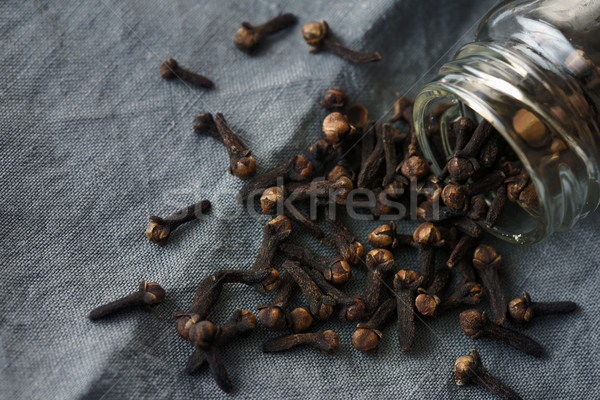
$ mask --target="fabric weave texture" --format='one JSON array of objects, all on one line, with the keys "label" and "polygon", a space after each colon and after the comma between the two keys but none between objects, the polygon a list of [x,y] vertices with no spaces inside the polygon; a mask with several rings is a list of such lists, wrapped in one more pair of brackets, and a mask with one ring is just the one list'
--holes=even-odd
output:
[{"label": "fabric weave texture", "polygon": [[[369,1],[259,1],[127,0],[25,2],[9,0],[0,3],[1,56],[0,105],[0,212],[2,223],[2,301],[0,305],[0,399],[10,399],[256,398],[489,399],[496,398],[479,387],[456,387],[452,372],[454,360],[476,346],[487,368],[525,398],[595,398],[600,391],[598,342],[600,313],[594,303],[600,281],[599,212],[594,213],[572,229],[533,246],[519,247],[489,239],[504,257],[502,281],[509,299],[527,290],[535,300],[576,300],[582,308],[570,316],[541,318],[525,331],[548,349],[548,357],[539,361],[489,340],[473,341],[460,332],[456,313],[420,321],[413,353],[400,354],[392,325],[385,331],[378,355],[363,355],[350,345],[355,325],[334,320],[321,325],[341,333],[341,347],[335,355],[323,355],[309,348],[278,354],[261,354],[260,343],[277,335],[260,327],[248,338],[227,346],[222,353],[236,391],[231,395],[222,394],[206,370],[191,377],[182,372],[192,348],[176,334],[172,312],[187,309],[199,280],[220,268],[250,268],[260,243],[264,218],[253,216],[235,203],[234,195],[244,183],[227,173],[228,161],[224,148],[215,140],[194,134],[190,123],[197,112],[223,112],[231,127],[253,152],[262,173],[319,138],[325,112],[318,103],[326,88],[343,86],[353,101],[366,105],[372,118],[388,119],[396,90],[412,96],[459,47],[471,39],[477,24],[495,2],[379,0]],[[299,30],[304,22],[325,19],[341,42],[362,50],[378,50],[384,58],[378,63],[357,66],[326,53],[310,54]],[[84,315],[96,306],[133,291],[142,279],[159,282],[167,292],[166,301],[149,312],[131,311],[94,323]],[[214,203],[211,215],[176,230],[165,247],[153,245],[143,235],[150,215],[165,216],[203,198]],[[242,21],[260,23],[282,12],[296,13],[299,24],[268,39],[252,57],[236,50],[231,39]],[[208,91],[161,79],[157,68],[168,56],[216,81],[216,89]],[[223,323],[237,306],[252,310],[266,299],[244,286],[228,285],[212,315],[215,322]],[[377,221],[346,221],[363,243]],[[415,267],[416,252],[408,250],[395,253],[397,267]],[[335,252],[296,232],[293,239],[328,256]],[[348,291],[359,293],[366,273],[358,267]],[[415,224],[400,223],[401,232],[411,232]]]}]

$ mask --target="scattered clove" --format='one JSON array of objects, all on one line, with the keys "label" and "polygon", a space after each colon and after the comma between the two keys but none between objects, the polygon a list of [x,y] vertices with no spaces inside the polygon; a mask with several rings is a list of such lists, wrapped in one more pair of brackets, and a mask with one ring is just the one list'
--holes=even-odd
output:
[{"label": "scattered clove", "polygon": [[329,89],[326,91],[320,104],[327,110],[333,110],[340,109],[344,108],[348,101],[349,101],[349,97],[343,89],[334,87]]},{"label": "scattered clove", "polygon": [[378,307],[383,284],[384,284],[384,275],[392,270],[394,263],[393,256],[391,252],[385,249],[374,249],[369,252],[366,257],[367,275],[364,288],[361,296],[366,306],[367,312],[368,315],[372,314]]},{"label": "scattered clove", "polygon": [[299,262],[293,262],[288,260],[283,263],[282,266],[288,274],[290,274],[299,286],[305,297],[309,305],[309,309],[311,314],[318,319],[322,320],[326,320],[331,316],[335,302],[331,297],[323,294],[317,285],[301,267]]},{"label": "scattered clove", "polygon": [[313,322],[313,318],[310,311],[307,307],[297,307],[291,311],[287,316],[287,320],[289,328],[295,333],[303,332],[309,329]]},{"label": "scattered clove", "polygon": [[432,282],[434,274],[435,262],[435,255],[436,247],[441,247],[444,243],[439,230],[436,226],[429,222],[424,222],[416,228],[413,234],[413,240],[418,250],[419,268],[419,272],[423,280],[422,284],[425,286],[429,286]]},{"label": "scattered clove", "polygon": [[302,33],[306,43],[312,47],[310,51],[315,52],[322,50],[329,52],[352,62],[357,63],[364,63],[378,61],[382,58],[378,52],[370,53],[357,51],[344,46],[332,38],[329,34],[329,28],[327,23],[323,20],[320,22],[310,22],[305,24],[302,28]]},{"label": "scattered clove", "polygon": [[496,323],[500,325],[503,324],[506,318],[507,307],[504,292],[501,286],[497,268],[501,265],[502,258],[492,246],[481,244],[475,250],[473,257],[473,265],[483,283],[484,288],[489,298],[492,314]]},{"label": "scattered clove", "polygon": [[242,22],[242,27],[238,29],[234,37],[234,43],[237,48],[243,52],[248,53],[254,52],[262,41],[267,37],[292,26],[297,22],[297,18],[293,14],[285,13],[277,16],[260,25],[256,26],[251,25],[249,22]]},{"label": "scattered clove", "polygon": [[226,121],[222,113],[217,113],[215,122],[219,133],[226,148],[230,159],[229,173],[243,180],[248,179],[255,175],[256,171],[256,165],[255,160],[251,153],[239,139],[233,134]]},{"label": "scattered clove", "polygon": [[285,329],[288,324],[286,317],[286,307],[297,285],[294,279],[291,275],[286,273],[283,277],[277,292],[271,303],[257,305],[259,312],[258,318],[262,324],[268,329],[276,331]]},{"label": "scattered clove", "polygon": [[343,284],[349,280],[351,276],[351,270],[350,266],[346,261],[339,257],[325,258],[302,246],[289,243],[282,243],[279,247],[286,257],[298,261],[307,266],[321,272],[325,279],[337,285]]},{"label": "scattered clove", "polygon": [[461,356],[455,361],[454,372],[457,378],[455,383],[460,386],[472,382],[477,384],[506,400],[521,400],[521,397],[509,387],[498,379],[489,373],[482,363],[478,351],[472,348],[471,355]]},{"label": "scattered clove", "polygon": [[367,239],[372,246],[376,248],[382,248],[393,249],[402,246],[411,246],[413,243],[413,239],[412,235],[404,234],[398,234],[396,231],[396,224],[392,220],[390,223],[381,225],[368,234]]},{"label": "scattered clove", "polygon": [[289,196],[293,201],[298,200],[302,200],[314,198],[320,198],[329,200],[339,204],[345,204],[347,197],[354,187],[352,182],[347,176],[342,176],[333,182],[329,181],[315,181],[308,183],[292,182],[287,185]]},{"label": "scattered clove", "polygon": [[147,283],[147,281],[143,279],[140,283],[137,291],[130,294],[124,297],[104,305],[98,307],[89,312],[86,317],[91,320],[96,320],[113,314],[124,309],[143,306],[150,307],[161,303],[165,297],[165,291],[158,283],[154,282]]},{"label": "scattered clove", "polygon": [[197,87],[210,89],[210,88],[214,87],[214,83],[209,79],[202,75],[192,72],[181,67],[175,59],[169,58],[160,65],[160,74],[163,79],[171,80],[177,78],[189,84]]},{"label": "scattered clove", "polygon": [[570,301],[548,302],[532,302],[528,292],[523,292],[523,297],[511,300],[508,305],[508,316],[511,321],[526,328],[534,317],[543,315],[560,314],[569,313],[574,311],[578,308],[576,303]]},{"label": "scattered clove", "polygon": [[543,357],[545,353],[544,348],[534,340],[527,336],[520,333],[504,327],[489,320],[486,314],[474,309],[470,309],[460,313],[459,317],[461,330],[473,339],[486,338],[490,338],[510,346],[526,354],[536,357]]},{"label": "scattered clove", "polygon": [[[278,216],[266,222],[263,229],[263,240],[252,268],[253,271],[268,270],[271,266],[272,260],[278,247],[291,233],[292,229],[290,221],[286,216]],[[264,287],[262,283],[258,283],[253,287],[261,294],[265,293]]]},{"label": "scattered clove", "polygon": [[462,280],[451,295],[441,301],[437,306],[438,311],[442,311],[454,309],[466,305],[470,306],[479,304],[483,292],[483,288],[479,283],[466,281]]},{"label": "scattered clove", "polygon": [[371,317],[367,323],[361,323],[357,324],[357,328],[352,337],[352,343],[357,350],[368,353],[376,353],[377,351],[378,345],[383,336],[382,331],[385,326],[386,325],[393,320],[396,310],[397,305],[395,299],[391,298],[382,303]]},{"label": "scattered clove", "polygon": [[416,334],[415,327],[415,307],[414,302],[417,290],[423,283],[423,278],[413,271],[408,269],[402,269],[396,273],[393,282],[393,286],[397,301],[398,337],[402,352],[408,352],[411,348]]},{"label": "scattered clove", "polygon": [[339,210],[335,210],[335,205],[329,206],[334,208],[333,213],[329,212],[329,207],[325,208],[325,217],[328,223],[331,233],[334,238],[338,252],[349,264],[354,265],[358,264],[362,257],[364,252],[364,247],[349,230],[341,220],[339,217]]},{"label": "scattered clove", "polygon": [[145,234],[147,238],[152,242],[161,246],[165,245],[169,236],[173,230],[185,223],[199,218],[209,211],[211,207],[211,203],[207,200],[203,200],[203,201],[193,204],[167,217],[163,218],[156,216],[150,216],[151,223],[147,226]]},{"label": "scattered clove", "polygon": [[404,112],[406,109],[414,104],[414,100],[406,97],[398,92],[396,94],[396,100],[394,103],[394,112],[393,116],[389,120],[389,122],[393,122],[398,121],[404,119]]},{"label": "scattered clove", "polygon": [[418,289],[418,294],[415,300],[415,308],[423,315],[432,317],[436,315],[439,306],[441,302],[439,295],[440,295],[447,285],[451,276],[450,268],[444,267],[438,270],[433,281],[429,287],[425,289],[421,288]]},{"label": "scattered clove", "polygon": [[315,333],[305,333],[286,335],[271,339],[261,345],[261,349],[264,353],[279,352],[288,350],[301,345],[309,345],[319,350],[326,355],[335,352],[339,346],[339,334],[338,334],[332,330],[327,330]]},{"label": "scattered clove", "polygon": [[335,147],[340,145],[340,144],[347,136],[351,134],[353,127],[348,120],[348,118],[339,112],[333,112],[328,115],[325,118],[322,125],[322,130],[325,136],[327,141]]}]

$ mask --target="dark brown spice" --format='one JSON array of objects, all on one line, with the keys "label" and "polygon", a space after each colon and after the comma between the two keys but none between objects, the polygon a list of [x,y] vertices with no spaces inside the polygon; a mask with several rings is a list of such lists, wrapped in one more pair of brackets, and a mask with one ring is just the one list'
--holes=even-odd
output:
[{"label": "dark brown spice", "polygon": [[347,198],[353,187],[353,182],[347,177],[343,176],[334,182],[326,181],[315,181],[308,183],[292,182],[288,184],[286,188],[292,201],[316,198],[326,199],[334,202],[338,204],[345,204]]},{"label": "dark brown spice", "polygon": [[450,268],[442,267],[436,271],[435,277],[431,285],[427,289],[419,288],[418,290],[418,294],[415,300],[416,309],[423,315],[432,317],[436,315],[438,307],[441,302],[440,297],[441,293],[445,288],[450,280],[451,274]]},{"label": "dark brown spice", "polygon": [[256,307],[259,311],[258,318],[262,324],[268,329],[276,331],[285,329],[288,325],[286,317],[286,308],[297,285],[295,281],[291,275],[286,273],[282,278],[281,283],[276,294],[271,303],[261,304]]},{"label": "dark brown spice", "polygon": [[215,122],[219,133],[226,148],[230,159],[229,173],[243,180],[248,179],[255,175],[256,171],[256,162],[250,151],[246,147],[233,133],[229,127],[222,113],[216,113],[216,118]]},{"label": "dark brown spice", "polygon": [[472,119],[465,117],[461,117],[460,119],[452,124],[452,130],[455,135],[455,142],[454,151],[456,152],[461,150],[465,147],[472,135],[474,131],[477,127],[477,125]]},{"label": "dark brown spice", "polygon": [[326,279],[334,284],[339,285],[348,281],[351,277],[351,270],[350,266],[346,261],[339,257],[326,258],[319,255],[305,247],[289,243],[282,243],[279,247],[286,257],[300,262],[304,265],[308,266],[320,272]]},{"label": "dark brown spice", "polygon": [[479,276],[490,301],[490,305],[495,322],[500,325],[503,324],[506,318],[507,307],[504,292],[501,286],[498,271],[498,269],[502,262],[502,258],[492,246],[481,244],[475,250],[473,257],[473,265]]},{"label": "dark brown spice", "polygon": [[508,305],[508,316],[511,321],[522,326],[527,327],[531,320],[535,317],[544,315],[561,314],[574,312],[578,308],[576,303],[570,301],[548,302],[532,302],[528,292],[523,292],[522,298],[516,298],[510,301]]},{"label": "dark brown spice", "polygon": [[310,311],[307,307],[298,307],[289,312],[287,316],[288,325],[291,330],[295,333],[303,332],[309,329],[313,322],[313,318]]},{"label": "dark brown spice", "polygon": [[160,69],[160,73],[163,79],[171,80],[177,78],[191,85],[202,88],[210,88],[214,87],[214,83],[209,79],[202,75],[192,72],[181,67],[175,59],[170,58],[161,64]]},{"label": "dark brown spice", "polygon": [[487,138],[492,132],[494,129],[492,125],[488,121],[484,119],[478,125],[475,129],[469,140],[463,148],[455,152],[455,156],[466,158],[475,157],[477,153]]},{"label": "dark brown spice", "polygon": [[323,20],[320,22],[310,22],[305,24],[302,28],[302,33],[305,40],[311,47],[311,52],[317,52],[323,50],[331,53],[355,63],[364,63],[378,61],[382,58],[378,52],[370,53],[357,51],[344,46],[332,38],[329,34],[329,28],[327,23]]},{"label": "dark brown spice", "polygon": [[540,204],[536,189],[534,184],[532,182],[523,189],[519,195],[518,202],[523,208],[527,210],[532,211],[538,208]]},{"label": "dark brown spice", "polygon": [[520,194],[527,185],[530,179],[529,174],[525,168],[522,168],[518,174],[509,177],[504,180],[507,185],[507,196],[510,201],[516,202]]},{"label": "dark brown spice", "polygon": [[374,249],[369,252],[366,257],[367,276],[361,297],[365,303],[368,316],[376,310],[379,305],[385,274],[391,271],[394,265],[394,261],[392,253],[385,249]]},{"label": "dark brown spice", "polygon": [[[262,242],[252,268],[253,271],[266,270],[270,268],[274,256],[280,243],[281,243],[291,234],[292,228],[290,220],[285,216],[278,216],[264,223]],[[262,283],[259,283],[254,286],[255,290],[261,294],[265,294],[265,289]]]},{"label": "dark brown spice", "polygon": [[529,337],[520,333],[491,322],[487,317],[486,313],[482,313],[475,309],[471,309],[462,312],[459,316],[461,330],[473,339],[486,338],[490,338],[510,346],[526,354],[536,357],[543,357],[545,353],[544,348],[538,343]]},{"label": "dark brown spice", "polygon": [[375,145],[372,151],[367,158],[362,160],[361,168],[357,180],[357,186],[360,188],[372,188],[375,184],[375,180],[384,161],[383,137],[383,125],[376,123],[374,126]]},{"label": "dark brown spice", "polygon": [[413,239],[412,235],[404,234],[398,234],[396,224],[395,222],[391,221],[390,223],[381,225],[368,234],[367,239],[372,246],[376,248],[382,248],[393,249],[402,246],[413,246]]},{"label": "dark brown spice", "polygon": [[490,228],[494,227],[498,221],[504,209],[507,199],[507,190],[506,185],[502,184],[498,188],[494,197],[490,205],[489,210],[486,217],[486,227]]},{"label": "dark brown spice", "polygon": [[394,112],[393,116],[389,120],[389,122],[393,122],[398,121],[404,119],[404,113],[405,109],[406,109],[414,104],[414,99],[407,98],[398,92],[396,94],[396,100],[394,103]]},{"label": "dark brown spice", "polygon": [[354,104],[349,106],[346,112],[346,117],[352,127],[358,128],[362,128],[366,123],[368,119],[368,110],[364,105],[360,104]]},{"label": "dark brown spice", "polygon": [[331,111],[332,110],[341,109],[345,107],[349,100],[348,96],[344,90],[340,88],[335,87],[327,90],[324,94],[323,98],[320,103],[324,108]]},{"label": "dark brown spice", "polygon": [[287,260],[282,265],[286,272],[292,276],[297,283],[305,297],[309,305],[309,310],[314,317],[321,320],[326,320],[331,316],[335,302],[330,296],[324,295],[318,286],[302,268],[301,269],[300,263]]},{"label": "dark brown spice", "polygon": [[267,37],[292,26],[297,22],[297,18],[293,14],[285,13],[277,16],[260,25],[256,26],[251,25],[249,22],[242,22],[242,27],[238,29],[234,37],[234,45],[240,50],[246,53],[251,53],[256,50],[260,43]]},{"label": "dark brown spice", "polygon": [[152,242],[162,246],[165,244],[172,231],[185,223],[199,218],[209,211],[211,207],[211,203],[207,200],[203,200],[203,201],[193,204],[167,217],[163,218],[156,216],[150,216],[151,223],[147,227],[145,233],[147,238]]},{"label": "dark brown spice", "polygon": [[104,305],[98,307],[89,312],[86,317],[91,320],[96,320],[113,314],[124,309],[143,306],[147,307],[156,305],[162,302],[165,297],[165,291],[158,283],[154,282],[147,283],[144,279],[139,285],[138,290],[126,296]]},{"label": "dark brown spice", "polygon": [[338,334],[332,330],[327,330],[315,333],[304,333],[287,335],[271,339],[261,345],[261,350],[265,353],[285,351],[301,345],[309,345],[319,350],[326,355],[335,352],[339,346],[339,334]]},{"label": "dark brown spice", "polygon": [[509,387],[491,374],[484,367],[477,351],[474,349],[470,351],[472,355],[462,356],[455,361],[454,372],[457,378],[455,383],[460,386],[472,382],[479,385],[506,400],[521,400],[521,397]]},{"label": "dark brown spice", "polygon": [[475,282],[471,282],[462,280],[457,286],[453,292],[448,297],[443,299],[437,307],[439,311],[451,310],[468,304],[470,306],[479,304],[481,297],[483,294],[483,289],[481,285]]},{"label": "dark brown spice", "polygon": [[[364,247],[348,229],[339,217],[340,210],[334,209],[333,213],[329,213],[329,207],[325,208],[325,216],[331,233],[334,238],[338,252],[349,264],[354,265],[359,263],[364,253]],[[333,204],[331,207],[336,207]]]},{"label": "dark brown spice", "polygon": [[386,186],[393,182],[398,164],[398,160],[396,152],[396,144],[393,138],[393,128],[388,124],[383,124],[382,141],[382,145],[384,153],[385,161],[385,168],[386,172],[383,180],[382,185]]},{"label": "dark brown spice", "polygon": [[415,325],[415,308],[414,301],[416,296],[417,288],[421,286],[424,279],[415,272],[408,269],[402,269],[396,273],[393,282],[393,286],[397,301],[398,338],[402,352],[408,352],[411,348],[416,334]]},{"label": "dark brown spice", "polygon": [[328,142],[329,142],[335,147],[339,145],[351,132],[353,128],[346,116],[339,112],[333,112],[328,115],[325,118],[322,125],[322,130]]},{"label": "dark brown spice", "polygon": [[413,241],[418,249],[419,267],[419,272],[423,280],[422,285],[424,286],[428,286],[432,283],[435,265],[435,257],[436,247],[441,247],[444,243],[439,230],[436,226],[429,222],[424,222],[416,228],[413,234]]},{"label": "dark brown spice", "polygon": [[368,353],[377,353],[378,345],[383,336],[382,331],[385,326],[395,318],[397,304],[395,299],[391,298],[382,303],[373,314],[367,323],[361,323],[357,324],[357,328],[352,337],[352,343],[357,350]]}]

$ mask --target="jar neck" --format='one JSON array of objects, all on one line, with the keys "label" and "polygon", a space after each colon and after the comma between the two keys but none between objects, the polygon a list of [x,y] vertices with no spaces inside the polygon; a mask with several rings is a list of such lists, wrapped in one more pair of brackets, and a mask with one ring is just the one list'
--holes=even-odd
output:
[{"label": "jar neck", "polygon": [[[424,155],[433,161],[433,169],[437,173],[453,151],[447,135],[447,128],[452,121],[462,116],[488,120],[507,142],[529,173],[537,191],[540,202],[539,208],[528,212],[528,221],[517,217],[518,221],[489,229],[492,234],[516,243],[531,243],[539,241],[553,232],[567,229],[597,207],[599,199],[599,183],[600,135],[597,123],[596,107],[583,90],[579,82],[556,62],[529,48],[525,43],[508,42],[475,42],[462,47],[453,60],[442,67],[436,80],[425,86],[417,96],[414,109],[415,128]],[[532,138],[522,133],[515,121],[517,113],[524,113],[544,125],[546,134]],[[432,135],[441,135],[444,155],[432,143]],[[450,105],[442,114],[435,112],[442,104]]]}]

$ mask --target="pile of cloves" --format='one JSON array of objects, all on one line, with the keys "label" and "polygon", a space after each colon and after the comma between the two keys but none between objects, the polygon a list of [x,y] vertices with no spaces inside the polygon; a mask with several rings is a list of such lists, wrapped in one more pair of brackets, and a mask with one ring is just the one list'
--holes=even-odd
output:
[{"label": "pile of cloves", "polygon": [[[229,173],[248,182],[238,191],[237,202],[250,208],[258,197],[262,213],[273,217],[263,225],[262,245],[248,268],[218,270],[200,281],[187,311],[174,312],[177,333],[192,346],[185,371],[192,375],[206,364],[219,387],[227,393],[233,389],[220,352],[222,347],[253,332],[258,326],[279,334],[261,345],[263,353],[279,353],[301,345],[309,345],[324,354],[334,353],[340,346],[340,335],[324,325],[334,317],[357,324],[351,342],[358,351],[376,353],[386,328],[395,321],[399,351],[419,351],[414,342],[423,321],[454,310],[462,331],[472,339],[489,338],[535,357],[542,357],[547,350],[533,339],[504,325],[507,319],[518,327],[527,327],[535,316],[572,312],[578,307],[570,301],[548,303],[532,302],[528,292],[508,303],[502,287],[504,265],[500,254],[483,240],[482,224],[491,229],[499,223],[507,202],[514,202],[533,214],[540,205],[536,190],[526,170],[499,133],[485,118],[480,123],[467,117],[459,117],[448,126],[453,153],[437,176],[418,146],[413,119],[414,101],[397,93],[393,116],[385,123],[369,118],[366,106],[349,103],[350,98],[342,88],[327,89],[320,103],[330,113],[322,119],[323,136],[299,153],[286,156],[279,165],[259,175],[253,154],[230,128],[222,113],[197,113],[192,128],[198,135],[209,136],[225,145],[229,160]],[[227,323],[216,325],[212,312],[225,284],[245,284],[262,296],[273,290],[273,297],[256,305],[258,319],[251,311],[237,308]],[[361,52],[342,45],[331,36],[327,22],[304,23],[301,32],[312,53],[324,50],[355,63],[380,61],[379,52]],[[472,355],[458,358],[454,367],[458,385],[474,382],[504,398],[519,398],[517,394],[484,369],[478,352],[472,349]],[[206,199],[163,218],[152,215],[145,237],[162,247],[177,227],[202,217],[212,206]],[[294,25],[298,21],[293,14],[282,14],[258,26],[244,22],[234,36],[234,46],[246,53],[253,53],[267,37]],[[128,307],[155,305],[163,301],[166,292],[156,283],[142,282],[137,292],[92,310],[87,317],[96,320]],[[159,67],[163,79],[179,79],[197,87],[213,88],[213,81],[180,67],[176,60],[170,58]],[[349,209],[370,219],[388,221],[375,228],[365,239],[357,238],[344,222]],[[316,238],[323,246],[335,246],[336,255],[328,257],[289,240],[294,229]],[[526,141],[537,134],[525,111],[514,116],[515,129]],[[343,286],[354,277],[354,269],[364,269],[367,275],[360,293],[349,294]],[[419,264],[398,266],[394,258],[403,251],[415,251]],[[398,232],[401,219],[420,221],[416,229]],[[483,298],[489,302],[489,315],[472,307],[480,305]],[[328,233],[315,221],[317,215],[324,215]],[[431,139],[439,155],[444,153],[439,138]],[[274,263],[277,252],[286,259],[279,268]],[[442,113],[448,106],[440,105],[432,113]],[[294,304],[295,292],[301,294],[299,304]]]}]

